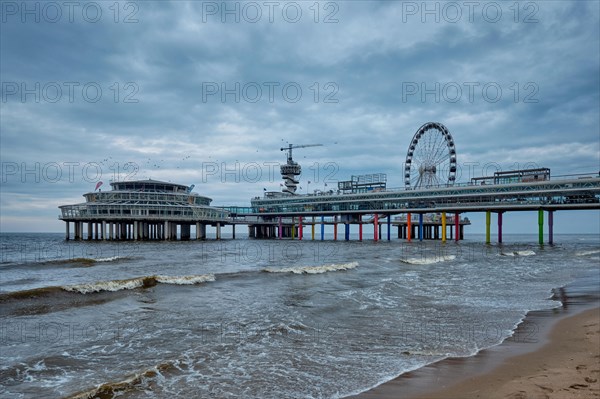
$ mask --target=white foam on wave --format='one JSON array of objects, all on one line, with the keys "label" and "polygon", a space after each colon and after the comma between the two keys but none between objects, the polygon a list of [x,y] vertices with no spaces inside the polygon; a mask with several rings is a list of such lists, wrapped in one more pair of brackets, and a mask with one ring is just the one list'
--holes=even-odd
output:
[{"label": "white foam on wave", "polygon": [[121,280],[102,281],[100,282],[79,284],[75,285],[63,286],[61,288],[67,291],[74,292],[78,292],[82,294],[86,294],[105,291],[113,292],[123,290],[127,290],[145,287],[150,287],[159,283],[179,285],[186,285],[197,284],[205,282],[215,281],[215,277],[211,274],[205,275],[175,276],[165,276],[161,275],[140,277],[136,278]]},{"label": "white foam on wave", "polygon": [[404,263],[419,265],[433,264],[453,260],[457,257],[454,255],[446,255],[444,256],[438,256],[426,257],[428,256],[417,258],[412,258],[402,259],[401,261]]},{"label": "white foam on wave", "polygon": [[532,256],[537,254],[534,251],[530,250],[521,250],[523,251],[504,252],[501,253],[501,255],[506,256]]},{"label": "white foam on wave", "polygon": [[303,266],[284,268],[269,268],[263,269],[263,271],[273,273],[283,273],[306,274],[319,274],[332,271],[348,270],[356,268],[358,266],[358,262],[354,262],[314,266]]},{"label": "white foam on wave", "polygon": [[169,276],[159,275],[155,276],[156,280],[160,283],[180,285],[190,285],[197,284],[205,282],[211,282],[215,281],[215,276],[211,274],[201,275],[179,276]]},{"label": "white foam on wave", "polygon": [[133,289],[142,287],[144,284],[144,278],[133,278],[135,279],[106,281],[65,286],[61,287],[65,290],[72,292],[78,292],[84,294],[105,291],[109,291],[113,292],[123,290]]},{"label": "white foam on wave", "polygon": [[600,253],[600,249],[596,249],[594,250],[580,251],[576,252],[575,256],[586,256]]},{"label": "white foam on wave", "polygon": [[111,262],[116,261],[121,259],[125,259],[128,257],[124,256],[113,256],[111,257],[102,258],[92,259],[92,260],[96,262]]}]

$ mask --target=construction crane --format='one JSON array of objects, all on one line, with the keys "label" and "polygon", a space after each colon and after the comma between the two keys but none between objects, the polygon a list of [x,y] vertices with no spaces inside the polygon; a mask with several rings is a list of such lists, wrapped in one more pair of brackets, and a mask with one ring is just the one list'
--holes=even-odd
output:
[{"label": "construction crane", "polygon": [[284,181],[284,187],[282,190],[283,193],[291,194],[295,194],[299,181],[295,178],[301,174],[301,166],[297,162],[293,161],[292,152],[293,149],[304,148],[309,147],[322,146],[322,144],[317,144],[297,145],[289,144],[287,148],[283,147],[279,150],[283,151],[287,151],[287,163],[280,166],[280,170],[282,177]]},{"label": "construction crane", "polygon": [[284,147],[279,150],[283,151],[287,151],[287,162],[289,163],[293,162],[292,155],[292,149],[301,148],[323,146],[322,144],[317,144],[297,145],[289,144],[287,148],[285,147]]}]

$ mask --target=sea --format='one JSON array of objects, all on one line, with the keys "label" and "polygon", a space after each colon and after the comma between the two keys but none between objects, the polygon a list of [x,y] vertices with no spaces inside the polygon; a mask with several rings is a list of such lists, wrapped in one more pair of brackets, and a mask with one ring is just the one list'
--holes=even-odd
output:
[{"label": "sea", "polygon": [[[0,398],[341,398],[367,390],[403,374],[449,357],[470,357],[509,338],[529,311],[561,308],[565,287],[573,287],[577,294],[597,299],[600,295],[600,235],[555,235],[555,244],[539,246],[535,235],[506,235],[504,244],[485,245],[483,236],[469,235],[461,242],[386,240],[342,241],[322,240],[265,240],[242,238],[221,240],[158,242],[110,242],[64,241],[64,234],[2,233],[0,237]],[[531,328],[533,338],[540,332]]]}]

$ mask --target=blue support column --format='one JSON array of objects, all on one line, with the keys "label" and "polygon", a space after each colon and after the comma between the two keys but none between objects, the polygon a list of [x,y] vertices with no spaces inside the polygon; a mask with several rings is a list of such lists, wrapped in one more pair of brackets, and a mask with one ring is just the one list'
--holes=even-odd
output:
[{"label": "blue support column", "polygon": [[387,240],[390,241],[391,239],[391,215],[388,215],[387,226]]},{"label": "blue support column", "polygon": [[350,237],[350,225],[349,223],[345,223],[345,241],[349,241]]},{"label": "blue support column", "polygon": [[421,212],[419,215],[419,240],[422,241],[423,239],[423,215]]},{"label": "blue support column", "polygon": [[325,227],[324,220],[324,216],[321,216],[321,240],[324,240],[324,233]]}]

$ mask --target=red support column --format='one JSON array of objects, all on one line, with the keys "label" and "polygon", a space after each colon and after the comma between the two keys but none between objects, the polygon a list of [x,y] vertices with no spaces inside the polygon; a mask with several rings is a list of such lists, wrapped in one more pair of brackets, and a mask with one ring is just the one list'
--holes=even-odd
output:
[{"label": "red support column", "polygon": [[378,227],[379,229],[378,222],[378,216],[376,213],[374,216],[374,241],[378,241]]},{"label": "red support column", "polygon": [[407,216],[407,241],[409,241],[410,243],[412,236],[412,228],[411,217],[411,213],[408,213]]},{"label": "red support column", "polygon": [[303,236],[303,230],[302,221],[303,219],[301,215],[299,218],[298,236],[298,239],[301,240],[302,240]]}]

